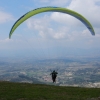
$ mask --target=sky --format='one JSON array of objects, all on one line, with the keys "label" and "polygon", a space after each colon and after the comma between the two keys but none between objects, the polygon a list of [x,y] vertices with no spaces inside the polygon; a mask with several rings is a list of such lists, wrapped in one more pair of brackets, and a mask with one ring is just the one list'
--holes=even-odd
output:
[{"label": "sky", "polygon": [[[100,55],[100,0],[9,0],[9,2],[6,0],[0,0],[0,57],[29,57],[40,58],[38,57],[45,58],[50,58],[76,56],[95,56],[99,57]],[[11,39],[9,39],[9,33],[13,25],[21,16],[30,11],[37,8],[44,7],[48,7],[46,6],[60,7],[67,8],[75,11],[79,13],[85,17],[91,23],[93,27],[95,32],[95,36],[91,35],[90,31],[88,30],[84,24],[77,19],[67,14],[60,13],[56,12],[48,12],[39,14],[32,17],[27,20],[20,25],[14,32]]]}]

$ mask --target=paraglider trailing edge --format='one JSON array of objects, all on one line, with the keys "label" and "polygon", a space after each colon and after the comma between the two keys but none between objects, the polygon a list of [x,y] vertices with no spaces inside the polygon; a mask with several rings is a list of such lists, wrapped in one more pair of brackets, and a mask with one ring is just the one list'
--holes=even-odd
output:
[{"label": "paraglider trailing edge", "polygon": [[9,39],[10,39],[12,35],[16,28],[26,20],[31,17],[37,14],[45,12],[59,12],[63,13],[68,14],[76,18],[82,22],[88,29],[91,33],[93,35],[95,35],[95,32],[90,22],[84,17],[80,14],[72,10],[66,8],[56,7],[43,7],[39,8],[32,10],[28,12],[22,16],[15,22],[10,31],[9,35]]}]

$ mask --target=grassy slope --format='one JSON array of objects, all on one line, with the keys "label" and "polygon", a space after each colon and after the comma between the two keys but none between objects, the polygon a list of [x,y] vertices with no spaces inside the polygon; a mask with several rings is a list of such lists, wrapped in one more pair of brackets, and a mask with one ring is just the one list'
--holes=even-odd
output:
[{"label": "grassy slope", "polygon": [[70,87],[62,87],[58,86],[46,85],[36,84],[20,83],[3,82],[0,82],[0,100],[87,100],[87,98],[95,98],[100,97],[100,89],[96,88],[86,88]]}]

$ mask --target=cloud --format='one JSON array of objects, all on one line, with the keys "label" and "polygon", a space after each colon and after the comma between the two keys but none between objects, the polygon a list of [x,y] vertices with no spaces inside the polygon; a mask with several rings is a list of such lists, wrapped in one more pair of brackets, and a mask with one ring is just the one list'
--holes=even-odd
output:
[{"label": "cloud", "polygon": [[[96,29],[100,27],[100,20],[99,19],[100,13],[99,8],[100,10],[100,6],[97,5],[97,2],[99,2],[99,0],[87,0],[89,1],[85,0],[81,1],[82,0],[72,0],[69,6],[66,7],[77,12],[81,14],[87,19],[88,19],[94,28],[95,32],[96,30]],[[67,25],[67,27],[75,27],[77,30],[78,26],[81,30],[82,26],[84,30],[86,28],[83,24],[83,23],[80,22],[80,21],[73,17],[69,15],[56,12],[54,12],[51,16],[52,20],[57,21],[55,22],[63,23]],[[96,33],[99,34],[99,33],[100,32]]]},{"label": "cloud", "polygon": [[100,15],[100,10],[99,12],[100,6],[96,5],[96,3],[100,0],[87,0],[89,1],[85,0],[84,1],[76,0],[72,0],[72,1],[68,8],[69,8],[78,12],[87,18],[93,25],[93,26],[98,27],[100,26],[100,20],[98,20]]},{"label": "cloud", "polygon": [[[63,26],[61,23],[61,27],[59,23],[56,24],[59,24],[59,26],[57,26],[58,28],[53,27],[56,25],[55,24],[54,20],[53,23],[54,24],[52,28],[51,26],[52,24],[50,26],[50,22],[51,24],[52,22],[51,16],[47,16],[47,15],[44,17],[42,17],[38,19],[39,18],[32,18],[28,20],[27,21],[27,25],[29,29],[33,31],[34,34],[34,30],[36,30],[38,34],[38,36],[42,38],[38,38],[38,40],[37,41],[41,43],[41,46],[45,47],[45,45],[44,45],[47,41],[49,44],[49,46],[47,44],[47,48],[48,46],[49,48],[51,44],[51,47],[55,46],[54,47],[58,46],[62,48],[64,47],[65,48],[71,47],[76,48],[84,48],[82,49],[86,48],[89,49],[95,47],[96,40],[99,40],[100,35],[92,36],[90,33],[86,28],[83,30],[74,30],[70,27],[68,27],[64,24]],[[33,41],[35,40],[33,39],[31,39],[31,41],[32,43],[36,43],[37,46],[38,43]],[[44,42],[44,40],[48,40],[46,41]],[[66,46],[65,44],[66,42]],[[53,42],[50,42],[51,41]]]},{"label": "cloud", "polygon": [[[88,19],[94,28],[95,32],[98,26],[99,29],[100,25],[100,21],[99,19],[100,13],[99,8],[100,10],[100,0],[87,0],[89,1],[85,0],[81,1],[82,0],[62,0],[64,1],[60,0],[40,0],[39,3],[47,4],[48,3],[50,5],[61,6],[66,7],[75,11],[81,14],[87,19]],[[77,28],[78,26],[81,30],[82,27],[84,31],[85,27],[86,28],[80,21],[73,17],[69,15],[64,14],[55,12],[56,13],[52,13],[51,15],[51,19],[57,22],[62,23],[66,25],[68,26],[66,27],[72,27]],[[38,1],[34,0],[35,1],[37,2]]]},{"label": "cloud", "polygon": [[[60,26],[60,23],[56,23],[56,22],[52,21],[52,17],[50,16],[43,16],[45,17],[37,18],[32,18],[26,21],[28,22],[26,23],[29,29],[33,31],[33,33],[35,33],[34,30],[36,30],[39,37],[46,39],[52,39],[54,41],[59,40],[59,41],[61,40],[68,41],[72,42],[70,41],[74,41],[77,40],[75,41],[84,40],[87,36],[91,36],[90,32],[86,29],[87,30],[81,31],[83,30],[78,31],[76,30],[72,30],[72,28],[70,27],[68,27],[64,24],[65,25],[61,24]],[[53,26],[51,23],[53,22]],[[57,24],[59,25],[56,25]]]},{"label": "cloud", "polygon": [[[100,26],[98,22],[99,22],[99,7],[94,0],[86,0],[82,1],[78,0],[72,0],[70,4],[67,8],[74,10],[80,13],[88,19],[91,23],[92,24],[97,35],[96,36],[92,36],[88,29],[86,28],[84,24],[75,18],[67,14],[57,13],[58,12],[50,13],[46,13],[41,16],[31,18],[26,21],[27,26],[30,31],[34,33],[34,32],[38,34],[38,36],[42,38],[43,39],[52,40],[52,44],[56,44],[57,42],[55,41],[61,41],[61,46],[65,45],[66,42],[66,48],[68,45],[68,47],[79,48],[91,48],[95,47],[95,43],[97,43],[97,45],[98,47],[98,42],[95,40],[99,41],[99,37],[100,37],[98,34],[100,32],[99,28]],[[34,40],[35,39],[31,40],[34,41]],[[96,15],[93,14],[95,13]],[[49,2],[48,0],[47,2]]]},{"label": "cloud", "polygon": [[13,41],[8,38],[4,38],[6,39],[0,39],[0,50],[7,49],[8,51],[9,46],[11,46]]},{"label": "cloud", "polygon": [[[62,0],[64,1],[60,0],[39,0],[38,4],[39,3],[43,3],[41,4],[46,5],[44,4],[48,5],[57,6],[61,6],[68,5],[71,0]],[[37,0],[32,0],[35,2],[37,2]]]},{"label": "cloud", "polygon": [[71,26],[75,25],[74,26],[80,23],[78,23],[79,21],[77,19],[67,14],[55,12],[51,14],[51,19],[59,23],[62,23],[66,25],[71,27]]},{"label": "cloud", "polygon": [[27,27],[32,30],[34,31],[35,29],[37,31],[38,35],[42,37],[42,38],[46,38],[51,39],[49,38],[54,39],[63,39],[67,37],[66,34],[68,32],[68,28],[64,27],[66,26],[59,26],[61,25],[56,26],[56,24],[54,28],[54,24],[55,22],[54,21],[52,22],[51,16],[47,16],[46,14],[46,16],[39,18],[32,18],[28,20],[27,21]]},{"label": "cloud", "polygon": [[0,39],[0,50],[1,50],[5,49],[7,52],[8,48],[10,50],[15,50],[27,48],[29,44],[27,42],[24,38],[24,41],[21,37],[21,40],[20,38],[16,39],[12,39],[6,38],[4,39]]},{"label": "cloud", "polygon": [[9,13],[5,12],[1,10],[0,11],[0,24],[5,23],[14,19],[12,15]]},{"label": "cloud", "polygon": [[0,43],[6,43],[10,41],[10,40],[11,39],[8,38],[0,40]]}]

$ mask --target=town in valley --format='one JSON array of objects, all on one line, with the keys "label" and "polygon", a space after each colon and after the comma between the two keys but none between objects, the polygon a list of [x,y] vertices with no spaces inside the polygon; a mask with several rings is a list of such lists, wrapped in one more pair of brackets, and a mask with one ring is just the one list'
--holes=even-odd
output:
[{"label": "town in valley", "polygon": [[[91,87],[100,88],[100,58],[98,57],[72,57],[62,58],[56,59],[58,58],[48,59],[42,59],[24,58],[14,58],[16,59],[8,58],[2,58],[1,56],[0,61],[0,81],[5,81],[25,83],[43,84],[57,85],[60,86],[69,86],[86,87]],[[53,83],[52,80],[50,73],[54,70],[58,72],[56,83]]]}]

